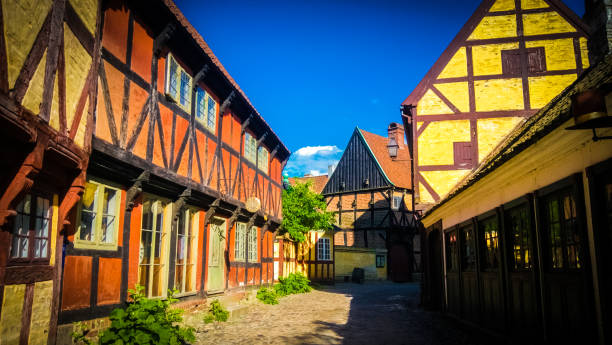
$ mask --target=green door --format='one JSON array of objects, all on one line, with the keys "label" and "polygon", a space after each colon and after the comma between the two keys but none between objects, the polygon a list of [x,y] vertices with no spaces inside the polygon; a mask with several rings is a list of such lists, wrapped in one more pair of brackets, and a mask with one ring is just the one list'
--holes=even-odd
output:
[{"label": "green door", "polygon": [[225,244],[225,233],[226,225],[224,220],[218,219],[213,219],[210,225],[209,237],[208,260],[208,276],[207,280],[208,292],[216,292],[224,290],[224,280],[225,262],[224,258]]}]

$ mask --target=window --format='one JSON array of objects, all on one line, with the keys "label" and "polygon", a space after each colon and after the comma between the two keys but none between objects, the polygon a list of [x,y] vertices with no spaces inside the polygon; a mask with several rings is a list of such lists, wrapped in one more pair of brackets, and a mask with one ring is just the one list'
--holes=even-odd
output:
[{"label": "window", "polygon": [[472,168],[472,142],[453,142],[454,165],[464,168]]},{"label": "window", "polygon": [[455,231],[445,233],[445,243],[446,265],[446,270],[450,272],[455,272],[458,270],[457,253],[457,236]]},{"label": "window", "polygon": [[460,232],[462,236],[461,247],[462,270],[466,271],[474,271],[476,268],[476,256],[473,229],[470,225],[469,227],[462,228]]},{"label": "window", "polygon": [[256,146],[257,144],[255,139],[250,133],[246,132],[245,134],[244,153],[245,157],[254,164],[256,161]]},{"label": "window", "polygon": [[402,198],[402,196],[393,196],[392,201],[392,209],[395,210],[399,210],[401,206]]},{"label": "window", "polygon": [[191,112],[191,101],[192,77],[182,68],[180,66],[174,57],[168,53],[166,77],[166,94],[180,106],[184,110],[187,112]]},{"label": "window", "polygon": [[197,232],[198,216],[196,212],[187,208],[181,212],[176,229],[176,246],[175,269],[175,282],[174,287],[179,290],[179,293],[186,293],[195,291],[195,274],[197,246]]},{"label": "window", "polygon": [[142,223],[139,258],[139,285],[144,286],[147,297],[156,297],[165,296],[167,285],[167,277],[166,273],[167,269],[167,251],[166,238],[168,226],[166,224],[166,203],[160,200],[156,200],[151,198],[145,198],[143,205]]},{"label": "window", "polygon": [[499,229],[497,217],[491,217],[479,223],[482,238],[483,248],[483,257],[482,268],[485,270],[493,270],[498,268],[499,262],[499,244],[498,239]]},{"label": "window", "polygon": [[213,98],[205,91],[198,87],[196,97],[196,118],[202,125],[213,133],[215,133],[216,129],[217,104]]},{"label": "window", "polygon": [[258,153],[257,164],[259,169],[263,172],[267,174],[268,173],[269,153],[267,149],[262,146],[258,148]]},{"label": "window", "polygon": [[257,235],[257,227],[253,226],[252,226],[248,233],[247,240],[248,238],[248,261],[251,262],[255,262],[258,260],[258,256]]},{"label": "window", "polygon": [[234,259],[236,261],[245,261],[246,237],[246,223],[237,223],[235,238],[235,245],[234,252],[235,250]]},{"label": "window", "polygon": [[376,266],[377,268],[381,268],[385,267],[385,256],[383,255],[376,255]]},{"label": "window", "polygon": [[117,236],[118,232],[121,194],[120,190],[98,182],[90,180],[86,183],[85,190],[79,205],[79,215],[77,232],[75,238],[75,247],[82,248],[110,250],[114,250],[117,246]]},{"label": "window", "polygon": [[544,199],[544,218],[545,227],[544,231],[547,236],[548,253],[549,259],[548,264],[549,268],[554,270],[571,269],[578,269],[582,268],[580,257],[581,244],[579,232],[579,226],[577,218],[575,201],[570,189],[566,189],[549,196]]},{"label": "window", "polygon": [[317,242],[317,260],[329,261],[331,260],[330,243],[330,239],[328,238],[319,238]]},{"label": "window", "polygon": [[17,214],[14,223],[10,254],[11,260],[24,262],[41,261],[47,262],[49,258],[50,232],[50,225],[52,213],[49,200],[45,198],[28,194],[24,198],[16,207]]},{"label": "window", "polygon": [[[502,74],[507,75],[516,76],[521,74],[521,53],[519,49],[512,50],[501,50],[502,66]],[[546,66],[545,51],[544,47],[535,47],[533,48],[527,48],[527,60],[529,73],[537,73],[546,71]]]},{"label": "window", "polygon": [[530,245],[529,246],[530,220],[529,208],[526,204],[515,208],[511,209],[506,213],[506,217],[508,224],[507,226],[509,230],[512,252],[512,264],[511,268],[515,271],[524,270],[528,270],[532,268]]}]

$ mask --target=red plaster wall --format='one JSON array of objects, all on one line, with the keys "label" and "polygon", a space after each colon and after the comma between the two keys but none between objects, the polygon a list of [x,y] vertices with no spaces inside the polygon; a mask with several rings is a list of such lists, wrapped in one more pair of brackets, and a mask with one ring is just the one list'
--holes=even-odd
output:
[{"label": "red plaster wall", "polygon": [[64,265],[64,270],[62,296],[62,310],[71,310],[84,308],[90,306],[91,283],[92,275],[92,258],[85,256],[66,256]]}]

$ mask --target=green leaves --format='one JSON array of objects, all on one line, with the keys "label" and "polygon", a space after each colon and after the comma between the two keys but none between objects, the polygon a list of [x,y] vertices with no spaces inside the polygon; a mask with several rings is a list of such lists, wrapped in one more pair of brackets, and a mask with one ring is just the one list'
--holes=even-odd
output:
[{"label": "green leaves", "polygon": [[277,296],[274,290],[263,287],[257,291],[257,296],[256,294],[257,299],[261,301],[265,304],[270,304],[274,305],[279,303],[278,302]]},{"label": "green leaves", "polygon": [[310,280],[302,274],[296,273],[292,273],[285,277],[279,277],[279,284],[275,284],[273,289],[264,288],[260,288],[257,293],[257,298],[265,304],[278,304],[278,297],[283,297],[291,294],[304,293],[309,292],[313,289],[309,286]]},{"label": "green leaves", "polygon": [[204,322],[208,324],[214,321],[218,321],[223,322],[227,321],[229,317],[229,312],[222,307],[221,303],[217,300],[212,300],[208,313],[204,317]]},{"label": "green leaves", "polygon": [[281,232],[288,233],[292,239],[301,242],[306,240],[305,234],[312,230],[328,230],[332,229],[334,220],[334,213],[326,211],[327,206],[323,196],[314,192],[310,188],[310,183],[303,184],[298,183],[283,191],[282,199],[283,219],[281,226]]}]

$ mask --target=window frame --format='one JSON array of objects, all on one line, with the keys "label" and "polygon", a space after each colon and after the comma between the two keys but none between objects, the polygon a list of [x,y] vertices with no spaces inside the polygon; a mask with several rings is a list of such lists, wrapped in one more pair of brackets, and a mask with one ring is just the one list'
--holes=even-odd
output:
[{"label": "window frame", "polygon": [[[198,123],[213,134],[216,134],[218,113],[219,109],[219,105],[215,98],[203,87],[197,86],[196,91],[195,118]],[[211,119],[209,111],[210,102],[214,102],[214,114],[213,119],[211,124]],[[201,117],[200,114],[200,110],[202,110]]]},{"label": "window frame", "polygon": [[[200,212],[194,208],[186,207],[181,212],[180,217],[190,217],[188,221],[184,224],[181,224],[180,218],[176,223],[176,227],[173,231],[176,237],[176,249],[174,261],[175,274],[174,281],[174,288],[179,290],[177,296],[193,295],[197,293],[197,284],[196,280],[198,259],[199,223]],[[178,264],[179,246],[179,229],[180,225],[184,225],[186,227],[185,235],[182,236],[187,238],[187,242],[185,250],[187,250],[185,262],[182,264]],[[182,265],[182,276],[181,288],[177,287],[177,268]],[[186,290],[188,273],[191,275],[191,282],[192,288],[188,291]],[[191,250],[192,263],[189,262],[189,250]],[[191,273],[187,272],[189,264],[191,267]]]},{"label": "window frame", "polygon": [[[269,174],[269,160],[270,154],[268,150],[263,145],[256,148],[257,154],[257,168],[261,171],[265,173],[266,175]],[[261,155],[263,155],[262,152],[265,152],[265,159],[261,159]]]},{"label": "window frame", "polygon": [[[52,195],[35,190],[26,194],[17,206],[23,202],[29,197],[30,199],[30,207],[27,215],[28,219],[28,232],[27,236],[28,242],[28,252],[27,257],[14,257],[11,255],[14,243],[16,220],[20,215],[20,211],[12,220],[12,229],[10,232],[10,239],[8,253],[8,266],[15,265],[49,265],[51,254],[51,242],[53,234],[53,228],[54,208]],[[44,239],[44,237],[36,237],[36,219],[38,218],[37,199],[39,198],[48,201],[48,217],[44,218],[48,220],[46,257],[35,257],[35,243],[36,239]]]},{"label": "window frame", "polygon": [[[166,64],[165,86],[164,91],[167,97],[173,101],[180,108],[190,114],[193,105],[191,99],[192,99],[193,85],[193,77],[181,65],[174,55],[171,53],[167,53]],[[177,67],[175,72],[176,74],[176,96],[171,91],[171,79],[172,73],[171,69],[173,61]],[[182,104],[181,100],[183,89],[182,79],[183,73],[188,79],[188,84],[186,88],[188,94],[185,97],[187,104]]]},{"label": "window frame", "polygon": [[[508,256],[508,270],[511,272],[531,272],[534,268],[534,252],[532,238],[534,226],[533,199],[529,197],[524,197],[503,205],[505,239],[507,239],[507,245],[506,245]],[[515,236],[516,233],[512,223],[513,213],[523,212],[528,219],[524,219],[526,228],[521,231],[524,233]],[[517,249],[515,245],[517,237],[521,243]],[[518,250],[521,262],[517,264],[517,252]],[[528,258],[527,263],[525,260],[526,256]]]},{"label": "window frame", "polygon": [[[77,230],[74,236],[74,247],[78,249],[88,249],[112,251],[117,250],[118,246],[119,225],[121,217],[122,188],[117,185],[101,179],[95,178],[91,178],[86,181],[90,183],[98,185],[94,199],[94,203],[96,206],[96,219],[93,231],[94,241],[89,241],[80,239],[81,228],[82,224],[81,212],[83,211],[83,199],[82,197],[78,204],[77,217]],[[116,220],[113,231],[113,243],[107,243],[101,242],[101,227],[102,217],[97,217],[98,214],[103,215],[104,202],[99,202],[98,196],[103,193],[106,188],[114,190],[118,199],[115,206],[116,216],[115,214]]]},{"label": "window frame", "polygon": [[[494,209],[478,217],[478,232],[479,242],[481,250],[480,254],[481,262],[481,271],[486,272],[495,272],[499,270],[502,264],[501,255],[502,255],[500,246],[501,240],[501,228],[498,215]],[[490,222],[494,225],[496,232],[495,236],[491,235],[490,241],[493,245],[491,247],[487,241],[487,233],[485,225]],[[495,263],[490,261],[491,258],[496,258],[497,262]]]},{"label": "window frame", "polygon": [[329,238],[325,237],[320,237],[317,241],[317,260],[320,261],[332,261],[331,250],[331,242]]},{"label": "window frame", "polygon": [[[257,141],[253,135],[252,135],[247,131],[245,131],[244,138],[244,146],[243,153],[244,151],[244,156],[247,160],[253,164],[257,164]],[[247,150],[247,147],[251,147],[251,145],[253,149],[251,153],[251,149]],[[252,143],[252,146],[251,144],[248,143]]]},{"label": "window frame", "polygon": [[259,257],[258,250],[258,230],[256,226],[252,226],[251,229],[247,230],[246,236],[247,250],[248,255],[244,255],[247,257],[247,262],[252,263],[257,262]]},{"label": "window frame", "polygon": [[[142,211],[140,229],[138,275],[138,283],[145,287],[145,296],[149,298],[163,298],[167,297],[167,290],[169,274],[169,267],[170,237],[172,229],[171,224],[172,203],[168,200],[154,195],[144,194],[142,204],[143,209]],[[148,274],[148,282],[147,286],[140,284],[141,280],[141,267],[143,266],[141,257],[143,250],[143,225],[145,215],[144,210],[144,205],[146,201],[151,201],[151,212],[155,206],[155,211],[151,224],[152,230],[151,243],[152,247],[150,251],[150,259],[153,259],[152,263],[144,265],[151,267]],[[160,204],[163,205],[161,210],[162,220],[160,235],[160,259],[159,264],[160,268],[159,285],[162,293],[158,296],[154,296],[151,294],[153,286],[154,266],[157,266],[154,262],[156,246],[154,237],[157,220],[155,216]]]},{"label": "window frame", "polygon": [[[401,208],[401,205],[403,198],[401,195],[393,195],[391,199],[391,209],[397,211]],[[395,205],[395,201],[398,200],[399,200],[399,202],[397,206]]]},{"label": "window frame", "polygon": [[[376,267],[379,268],[384,268],[386,264],[386,256],[381,254],[376,254]],[[379,262],[383,261],[382,262],[382,263]]]},{"label": "window frame", "polygon": [[458,254],[459,249],[458,240],[458,229],[452,228],[444,232],[444,242],[445,264],[445,268],[447,272],[459,272],[460,267],[459,263]]},{"label": "window frame", "polygon": [[234,239],[234,261],[245,262],[246,260],[246,245],[247,223],[241,222],[236,222],[236,227]]},{"label": "window frame", "polygon": [[[477,260],[477,255],[476,232],[475,226],[471,220],[466,224],[458,225],[459,246],[460,260],[460,272],[476,272],[478,267]],[[468,240],[466,237],[466,233],[468,229],[471,234],[471,238]],[[473,257],[473,262],[468,262],[467,258]],[[471,248],[470,254],[467,252],[468,247]],[[471,244],[468,246],[468,241]]]}]

